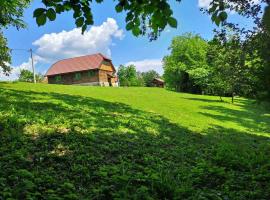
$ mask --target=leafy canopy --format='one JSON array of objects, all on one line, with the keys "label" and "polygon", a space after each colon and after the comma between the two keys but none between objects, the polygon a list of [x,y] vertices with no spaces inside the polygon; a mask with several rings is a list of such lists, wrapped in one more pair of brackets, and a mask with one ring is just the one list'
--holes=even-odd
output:
[{"label": "leafy canopy", "polygon": [[[33,73],[31,71],[24,69],[23,68],[20,72],[18,81],[25,82],[34,82],[33,77]],[[39,74],[34,75],[36,76],[36,80],[37,82],[41,82],[42,80],[42,76],[43,75]]]},{"label": "leafy canopy", "polygon": [[209,88],[215,91],[215,90],[222,93],[221,95],[227,94],[231,94],[233,102],[233,97],[235,93],[240,94],[242,93],[246,82],[249,75],[249,70],[245,64],[246,56],[239,38],[237,35],[234,35],[229,38],[227,42],[223,43],[216,38],[208,44],[210,44],[208,51],[208,63],[211,68],[211,71]]},{"label": "leafy canopy", "polygon": [[1,31],[0,34],[0,68],[2,68],[2,70],[0,70],[1,71],[5,74],[7,75],[11,70],[11,68],[9,64],[11,61],[11,57],[9,48],[7,46],[7,41],[5,37],[3,35]]},{"label": "leafy canopy", "polygon": [[121,86],[138,86],[139,81],[138,80],[136,68],[134,65],[130,65],[126,67],[127,66],[120,65],[119,69],[118,70],[117,77],[118,75],[119,81]]},{"label": "leafy canopy", "polygon": [[171,51],[170,55],[164,57],[164,76],[167,86],[171,89],[178,91],[197,93],[203,92],[211,95],[228,96],[232,96],[232,102],[235,94],[247,97],[254,97],[262,99],[270,95],[269,85],[270,75],[270,54],[269,50],[270,46],[270,41],[267,33],[263,32],[243,41],[240,35],[233,33],[224,37],[215,36],[211,41],[207,42],[198,36],[190,34],[179,36],[174,38],[170,47]]},{"label": "leafy canopy", "polygon": [[26,8],[30,2],[30,0],[11,0],[9,1],[1,1],[0,12],[0,68],[2,68],[2,72],[7,75],[10,73],[11,69],[10,65],[11,61],[11,54],[10,50],[7,45],[7,41],[3,34],[2,29],[11,26],[16,27],[17,29],[21,28],[25,28],[25,24],[21,18],[23,15],[24,8]]},{"label": "leafy canopy", "polygon": [[208,74],[208,67],[206,61],[206,54],[208,45],[206,41],[202,39],[199,35],[195,35],[188,33],[181,36],[178,36],[173,39],[170,48],[171,52],[169,56],[165,56],[163,60],[164,60],[164,75],[165,81],[168,87],[175,90],[187,92],[196,89],[196,85],[203,84],[205,78]]},{"label": "leafy canopy", "polygon": [[[158,36],[160,32],[164,30],[167,25],[176,28],[177,26],[177,20],[173,16],[173,12],[167,0],[142,0],[138,1],[130,0],[118,0],[115,9],[117,13],[124,12],[126,13],[126,29],[132,32],[134,36],[144,35],[148,33],[150,37],[154,39]],[[92,0],[74,0],[70,1],[58,0],[51,1],[47,0],[42,0],[42,1],[46,8],[39,8],[34,11],[34,16],[38,25],[41,26],[45,24],[48,20],[53,21],[56,19],[56,15],[66,11],[73,11],[73,18],[75,19],[75,23],[77,27],[81,27],[83,32],[85,31],[88,25],[92,25],[94,23],[93,19],[93,15],[91,10],[91,6]],[[104,0],[95,0],[96,3],[102,3]],[[182,0],[176,0],[180,2]],[[150,32],[147,32],[149,28]]]},{"label": "leafy canopy", "polygon": [[[131,32],[136,36],[149,34],[148,35],[150,39],[156,39],[165,28],[168,25],[174,28],[176,28],[178,24],[177,20],[173,16],[173,12],[168,0],[141,0],[137,1],[131,0],[115,0],[116,4],[115,9],[117,13],[125,12],[126,16],[126,29]],[[34,16],[38,25],[40,26],[44,25],[48,21],[55,21],[57,14],[67,11],[73,11],[73,17],[75,20],[76,27],[81,27],[83,32],[88,28],[86,27],[94,23],[91,7],[92,0],[53,0],[55,1],[47,0],[41,0],[45,7],[46,8],[39,8],[34,11]],[[212,0],[210,3],[210,8],[203,10],[207,13],[211,15],[211,19],[217,26],[222,25],[231,27],[236,29],[237,25],[227,22],[228,15],[227,12],[233,10],[246,17],[254,19],[254,21],[258,27],[261,25],[260,14],[263,10],[261,4],[254,4],[252,0]],[[261,3],[265,2],[269,4],[269,0],[260,0]],[[102,3],[104,0],[95,0],[96,3]],[[174,0],[180,2],[182,0]],[[241,31],[243,30],[237,29]]]},{"label": "leafy canopy", "polygon": [[5,28],[6,28],[9,26],[13,26],[17,28],[17,29],[26,27],[25,26],[25,24],[21,18],[23,17],[23,13],[24,9],[28,6],[31,1],[32,0],[12,0],[8,1],[1,1],[0,14],[0,29]]}]

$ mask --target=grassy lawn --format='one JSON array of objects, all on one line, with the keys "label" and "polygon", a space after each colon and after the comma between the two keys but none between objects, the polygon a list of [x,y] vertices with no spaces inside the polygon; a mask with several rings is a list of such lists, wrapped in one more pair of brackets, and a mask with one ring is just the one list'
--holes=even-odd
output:
[{"label": "grassy lawn", "polygon": [[0,83],[0,199],[162,199],[251,199],[270,199],[270,104],[257,104],[252,100],[237,98],[235,104],[231,104],[229,98],[224,102],[220,102],[218,97],[183,94],[172,92],[157,88],[110,88],[18,83]]}]

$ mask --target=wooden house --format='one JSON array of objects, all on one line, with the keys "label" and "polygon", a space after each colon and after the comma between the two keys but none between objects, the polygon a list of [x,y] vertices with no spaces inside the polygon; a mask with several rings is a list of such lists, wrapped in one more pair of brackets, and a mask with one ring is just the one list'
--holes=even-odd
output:
[{"label": "wooden house", "polygon": [[164,88],[165,84],[164,80],[163,80],[159,78],[154,78],[152,82],[152,85],[155,87],[159,87]]},{"label": "wooden house", "polygon": [[109,86],[118,86],[118,82],[117,80],[115,67],[110,59],[99,53],[97,54],[84,56],[65,59],[57,62],[50,67],[45,76],[47,77],[49,84],[59,84],[86,85]]}]

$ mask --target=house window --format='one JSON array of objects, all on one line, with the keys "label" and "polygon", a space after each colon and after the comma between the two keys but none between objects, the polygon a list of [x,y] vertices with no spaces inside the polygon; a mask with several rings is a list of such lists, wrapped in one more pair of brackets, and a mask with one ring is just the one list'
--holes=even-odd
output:
[{"label": "house window", "polygon": [[76,80],[80,80],[81,78],[81,73],[75,73],[75,75],[74,79]]},{"label": "house window", "polygon": [[57,75],[56,77],[55,75],[55,80],[56,82],[60,82],[62,78],[61,75]]},{"label": "house window", "polygon": [[93,77],[95,75],[95,71],[91,70],[89,71],[88,72],[88,77]]}]

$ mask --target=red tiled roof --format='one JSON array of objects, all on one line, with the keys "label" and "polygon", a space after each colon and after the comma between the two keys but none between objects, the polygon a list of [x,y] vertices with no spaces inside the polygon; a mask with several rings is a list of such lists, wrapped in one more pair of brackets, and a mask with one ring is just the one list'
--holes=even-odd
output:
[{"label": "red tiled roof", "polygon": [[46,74],[46,76],[52,76],[52,75],[68,73],[73,72],[82,71],[94,69],[98,69],[100,66],[103,60],[106,60],[111,61],[110,59],[99,53],[97,54],[89,55],[61,60],[53,64],[48,70]]}]

